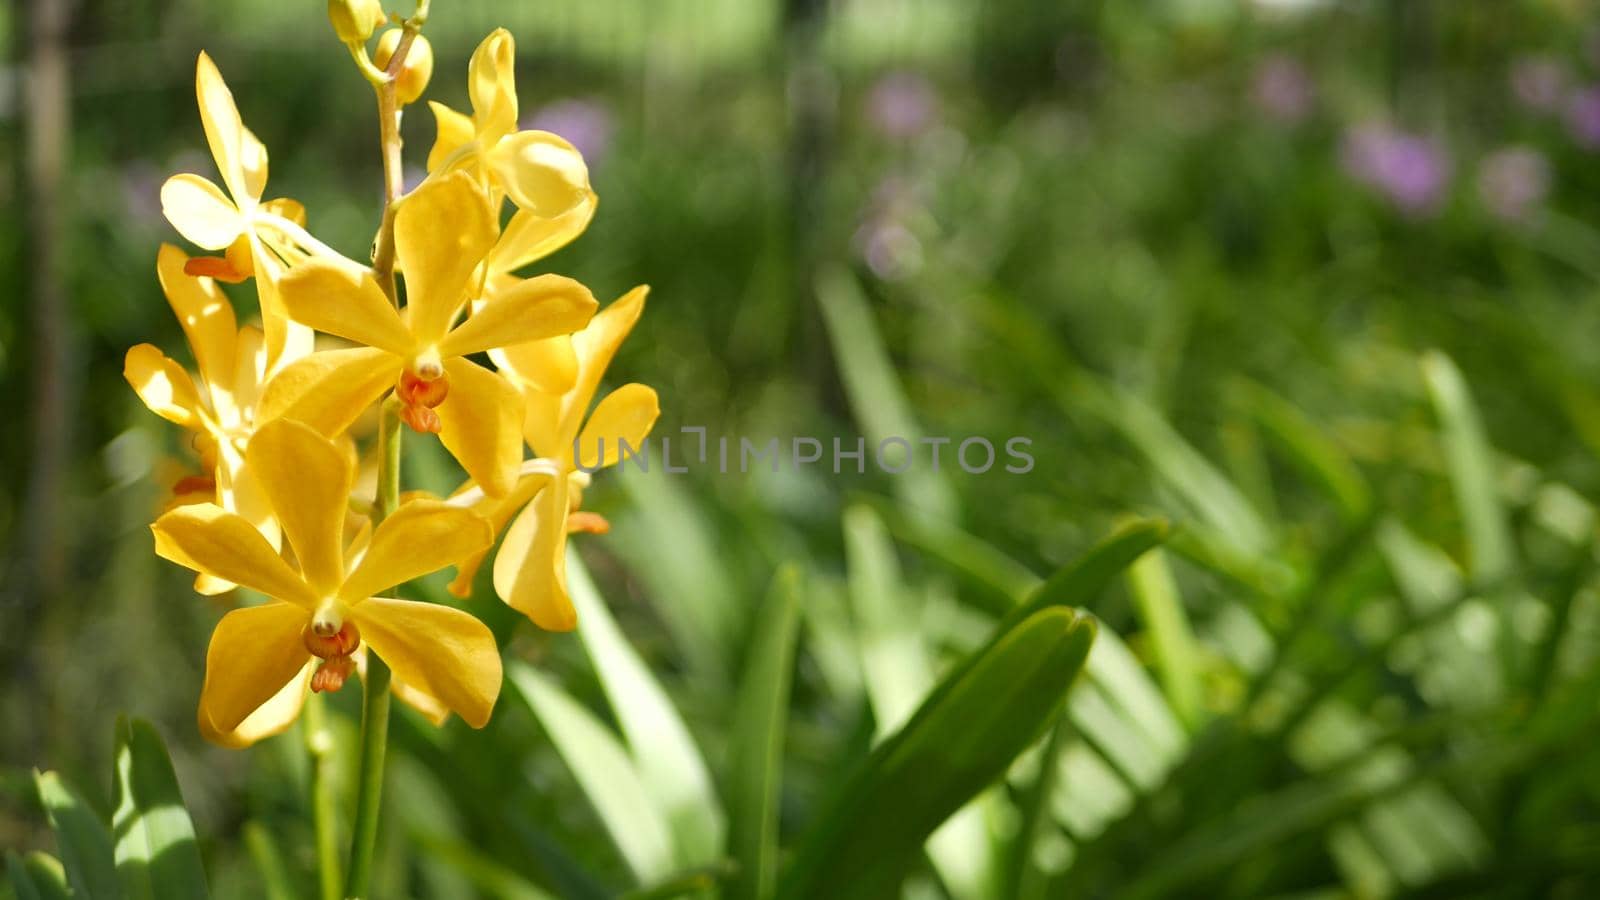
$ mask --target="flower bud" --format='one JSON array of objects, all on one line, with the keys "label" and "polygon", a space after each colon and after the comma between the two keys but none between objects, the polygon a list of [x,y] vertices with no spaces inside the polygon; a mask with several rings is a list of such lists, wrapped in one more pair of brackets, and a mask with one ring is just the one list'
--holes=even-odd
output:
[{"label": "flower bud", "polygon": [[328,0],[328,16],[339,39],[345,42],[365,43],[376,29],[387,19],[380,0]]},{"label": "flower bud", "polygon": [[[396,97],[400,105],[412,104],[420,97],[430,81],[434,63],[433,53],[430,44],[424,36],[417,34],[414,38],[395,81]],[[374,57],[374,63],[380,68],[386,69],[401,39],[403,29],[395,28],[384,32],[380,37]]]}]

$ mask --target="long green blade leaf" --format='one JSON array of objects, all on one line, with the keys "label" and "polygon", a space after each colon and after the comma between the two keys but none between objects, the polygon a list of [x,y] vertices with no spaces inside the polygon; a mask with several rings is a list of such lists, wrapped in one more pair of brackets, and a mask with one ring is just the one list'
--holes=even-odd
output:
[{"label": "long green blade leaf", "polygon": [[42,852],[34,851],[21,858],[9,849],[6,853],[6,866],[9,880],[17,900],[69,900],[71,894],[64,869],[60,861]]},{"label": "long green blade leaf", "polygon": [[116,869],[127,896],[136,900],[201,900],[209,896],[203,865],[196,842],[194,828],[181,795],[168,753],[160,736],[148,722],[123,718],[118,720],[115,767],[116,807],[113,817]]},{"label": "long green blade leaf", "polygon": [[665,877],[675,870],[670,829],[666,820],[660,815],[620,740],[593,713],[566,694],[555,682],[522,662],[507,663],[508,683],[517,689],[546,730],[555,747],[583,789],[630,870],[640,882],[651,882]]},{"label": "long green blade leaf", "polygon": [[1356,521],[1367,515],[1372,505],[1372,492],[1360,470],[1344,451],[1300,408],[1271,390],[1253,382],[1240,382],[1235,386],[1233,397],[1286,454],[1288,461],[1338,504],[1347,521]]},{"label": "long green blade leaf", "polygon": [[1274,542],[1271,530],[1243,493],[1221,471],[1174,428],[1155,408],[1131,393],[1110,389],[1096,405],[1101,411],[1145,457],[1158,474],[1183,496],[1201,519],[1215,527],[1242,551],[1253,555],[1267,552]]},{"label": "long green blade leaf", "polygon": [[[923,433],[910,412],[910,405],[867,302],[855,277],[841,268],[829,268],[817,280],[817,295],[830,341],[853,414],[867,435],[865,453],[871,457],[886,439],[896,438],[916,448]],[[899,498],[910,508],[937,521],[954,522],[958,503],[949,482],[933,468],[915,464],[895,481]]]},{"label": "long green blade leaf", "polygon": [[1164,555],[1159,549],[1151,551],[1135,562],[1127,572],[1135,609],[1149,637],[1154,665],[1164,695],[1183,722],[1192,729],[1198,724],[1201,716],[1200,671],[1200,655],[1176,581]]},{"label": "long green blade leaf", "polygon": [[1471,557],[1471,571],[1474,579],[1483,583],[1497,582],[1509,575],[1515,563],[1513,544],[1505,511],[1500,501],[1495,473],[1494,453],[1464,378],[1453,362],[1440,352],[1426,354],[1421,363],[1424,377],[1441,427],[1443,444],[1452,484],[1465,526]]},{"label": "long green blade leaf", "polygon": [[568,554],[567,571],[571,597],[583,627],[577,631],[629,747],[633,761],[647,792],[672,827],[679,867],[701,866],[719,857],[726,825],[703,758],[667,693],[623,635],[575,551]]},{"label": "long green blade leaf", "polygon": [[1065,608],[1039,610],[1008,629],[930,696],[905,727],[880,745],[811,832],[781,888],[780,897],[876,898],[893,895],[925,839],[940,823],[1003,773],[1011,760],[1032,742],[1059,709],[1063,697],[1082,667],[1094,637],[1093,621]]},{"label": "long green blade leaf", "polygon": [[777,878],[778,822],[784,740],[799,622],[800,578],[798,569],[788,565],[779,571],[760,618],[759,629],[752,642],[736,710],[729,768],[730,853],[739,867],[728,893],[730,900],[755,900],[771,896]]},{"label": "long green blade leaf", "polygon": [[118,879],[111,835],[97,813],[53,772],[35,774],[39,799],[56,834],[61,859],[74,895],[99,900],[121,900],[123,892]]}]

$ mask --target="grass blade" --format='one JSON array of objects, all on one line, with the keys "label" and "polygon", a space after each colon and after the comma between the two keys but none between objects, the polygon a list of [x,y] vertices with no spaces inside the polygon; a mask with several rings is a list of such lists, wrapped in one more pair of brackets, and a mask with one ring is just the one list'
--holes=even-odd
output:
[{"label": "grass blade", "polygon": [[270,830],[257,821],[252,820],[245,825],[243,831],[244,842],[258,874],[266,900],[294,900],[298,895],[294,888],[288,865]]},{"label": "grass blade", "polygon": [[636,879],[647,884],[665,877],[675,870],[669,823],[661,816],[619,738],[591,712],[565,693],[553,680],[522,662],[507,663],[508,683],[520,693],[549,735],[555,747],[590,800],[612,840]]},{"label": "grass blade", "polygon": [[570,594],[583,626],[577,631],[629,747],[634,765],[647,791],[672,828],[680,868],[707,864],[718,857],[724,840],[725,822],[703,758],[667,693],[623,635],[575,551],[569,553],[567,568]]},{"label": "grass blade", "polygon": [[1154,549],[1135,561],[1127,572],[1135,609],[1150,639],[1151,658],[1165,697],[1183,723],[1192,730],[1201,720],[1201,657],[1175,580],[1165,557],[1159,549]]},{"label": "grass blade", "polygon": [[733,741],[729,754],[730,853],[739,867],[728,893],[729,900],[757,900],[771,896],[776,882],[778,843],[778,820],[784,742],[799,624],[800,594],[798,569],[788,565],[777,573],[751,646],[735,714]]},{"label": "grass blade", "polygon": [[1245,496],[1223,473],[1195,448],[1155,409],[1139,398],[1127,392],[1111,389],[1098,404],[1109,420],[1143,455],[1160,476],[1187,501],[1201,519],[1210,524],[1246,553],[1259,555],[1271,549],[1273,538],[1267,525]]},{"label": "grass blade", "polygon": [[1370,513],[1373,501],[1371,490],[1360,470],[1344,451],[1300,408],[1268,388],[1253,382],[1238,382],[1232,393],[1234,400],[1284,452],[1288,462],[1336,503],[1347,522],[1359,521]]},{"label": "grass blade", "polygon": [[1497,486],[1494,453],[1463,376],[1450,358],[1439,352],[1431,352],[1423,357],[1421,364],[1424,378],[1441,428],[1441,436],[1451,481],[1465,526],[1470,556],[1470,570],[1474,580],[1483,583],[1498,582],[1510,574],[1516,563],[1507,516],[1501,502]]},{"label": "grass blade", "polygon": [[[832,268],[818,276],[817,293],[824,320],[852,412],[865,433],[869,457],[885,439],[900,438],[916,448],[922,436],[867,301],[856,279],[844,269]],[[916,465],[895,479],[898,498],[918,514],[949,523],[955,521],[958,502],[950,484],[930,467]]]}]

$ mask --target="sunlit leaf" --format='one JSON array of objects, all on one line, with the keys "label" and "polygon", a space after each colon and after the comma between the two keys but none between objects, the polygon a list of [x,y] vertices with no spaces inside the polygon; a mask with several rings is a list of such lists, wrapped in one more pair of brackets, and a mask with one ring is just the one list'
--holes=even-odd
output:
[{"label": "sunlit leaf", "polygon": [[1476,580],[1491,582],[1505,577],[1515,566],[1515,556],[1507,519],[1499,495],[1494,452],[1463,376],[1451,360],[1441,353],[1434,352],[1422,357],[1422,370],[1440,425],[1448,469],[1464,523],[1471,555],[1471,572]]},{"label": "sunlit leaf", "polygon": [[204,869],[196,843],[195,832],[180,791],[164,743],[153,727],[143,720],[122,718],[117,723],[116,760],[116,807],[112,819],[116,838],[115,855],[117,871],[127,896],[139,900],[196,900],[209,896]]},{"label": "sunlit leaf", "polygon": [[716,796],[702,755],[664,688],[623,635],[577,554],[569,548],[567,567],[569,590],[581,624],[578,633],[627,743],[637,772],[658,809],[672,826],[679,867],[705,864],[716,858],[722,845],[725,826],[721,803]]},{"label": "sunlit leaf", "polygon": [[1135,608],[1148,637],[1152,662],[1166,698],[1179,717],[1191,728],[1198,724],[1201,714],[1201,674],[1200,655],[1176,581],[1164,556],[1158,548],[1147,553],[1129,568],[1128,577]]},{"label": "sunlit leaf", "polygon": [[54,772],[35,773],[39,799],[56,834],[60,858],[75,896],[119,900],[124,894],[118,875],[111,833],[95,811]]},{"label": "sunlit leaf", "polygon": [[9,882],[17,900],[68,900],[72,895],[65,871],[60,861],[47,854],[37,851],[21,856],[9,850],[4,854]]},{"label": "sunlit leaf", "polygon": [[507,684],[515,688],[529,705],[595,809],[617,849],[637,879],[644,883],[665,877],[675,869],[670,826],[657,809],[621,741],[593,713],[566,694],[554,681],[524,663],[513,661],[507,663]]},{"label": "sunlit leaf", "polygon": [[1066,608],[1043,608],[1011,626],[936,689],[901,730],[883,742],[841,790],[830,809],[815,823],[780,888],[782,898],[876,898],[892,894],[923,841],[943,820],[1003,773],[1013,758],[1032,742],[1057,710],[1066,691],[1083,665],[1095,633],[1092,621]]}]

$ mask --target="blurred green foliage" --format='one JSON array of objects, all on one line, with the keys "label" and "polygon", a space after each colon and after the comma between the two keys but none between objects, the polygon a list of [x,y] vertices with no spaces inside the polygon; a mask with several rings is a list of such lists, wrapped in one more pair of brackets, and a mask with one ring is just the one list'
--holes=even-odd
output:
[{"label": "blurred green foliage", "polygon": [[[1595,546],[1600,444],[1600,169],[1585,100],[1600,78],[1599,22],[1581,0],[1295,2],[1046,0],[641,0],[439,1],[428,29],[438,63],[429,96],[462,108],[466,56],[492,26],[514,32],[524,119],[587,131],[600,214],[586,236],[545,263],[611,299],[640,281],[653,285],[645,316],[612,371],[662,391],[661,436],[704,425],[713,437],[1029,436],[1037,466],[1025,476],[918,465],[905,475],[779,471],[601,476],[590,495],[615,532],[578,541],[597,583],[579,635],[535,634],[481,587],[467,606],[492,625],[515,663],[494,721],[483,733],[397,715],[377,897],[519,897],[758,893],[826,854],[859,773],[879,768],[926,693],[1021,622],[1016,603],[1084,571],[1070,564],[1133,516],[1170,518],[1168,545],[1071,599],[1100,622],[1085,672],[1038,739],[910,858],[906,896],[1592,896],[1600,883]],[[0,840],[31,873],[72,852],[49,836],[30,768],[56,769],[108,823],[114,808],[110,724],[122,710],[153,720],[169,744],[216,897],[309,896],[316,861],[305,728],[242,753],[203,746],[192,723],[206,637],[226,604],[192,596],[184,574],[152,557],[146,529],[187,452],[122,383],[122,352],[147,339],[180,357],[181,336],[152,278],[157,243],[174,240],[156,196],[168,173],[210,170],[190,82],[196,52],[209,50],[273,158],[269,193],[304,200],[317,235],[359,258],[377,222],[379,172],[371,97],[313,3],[84,0],[70,5],[71,151],[64,196],[69,365],[40,367],[29,305],[38,278],[21,117],[30,46],[26,0],[0,17],[11,55],[0,84],[0,321],[0,532],[7,542],[0,626]],[[34,433],[50,416],[66,423],[61,580],[41,584],[25,555]],[[356,696],[348,690],[326,704],[337,747],[323,774],[347,811]],[[445,459],[409,441],[408,485],[453,488]],[[405,119],[409,161],[420,168],[433,126],[421,108]],[[40,410],[31,398],[50,377],[67,385],[68,408]],[[793,684],[766,662],[792,640]],[[1496,168],[1510,147],[1535,164]],[[414,590],[447,602],[438,578]],[[744,831],[771,814],[775,834]]]}]

